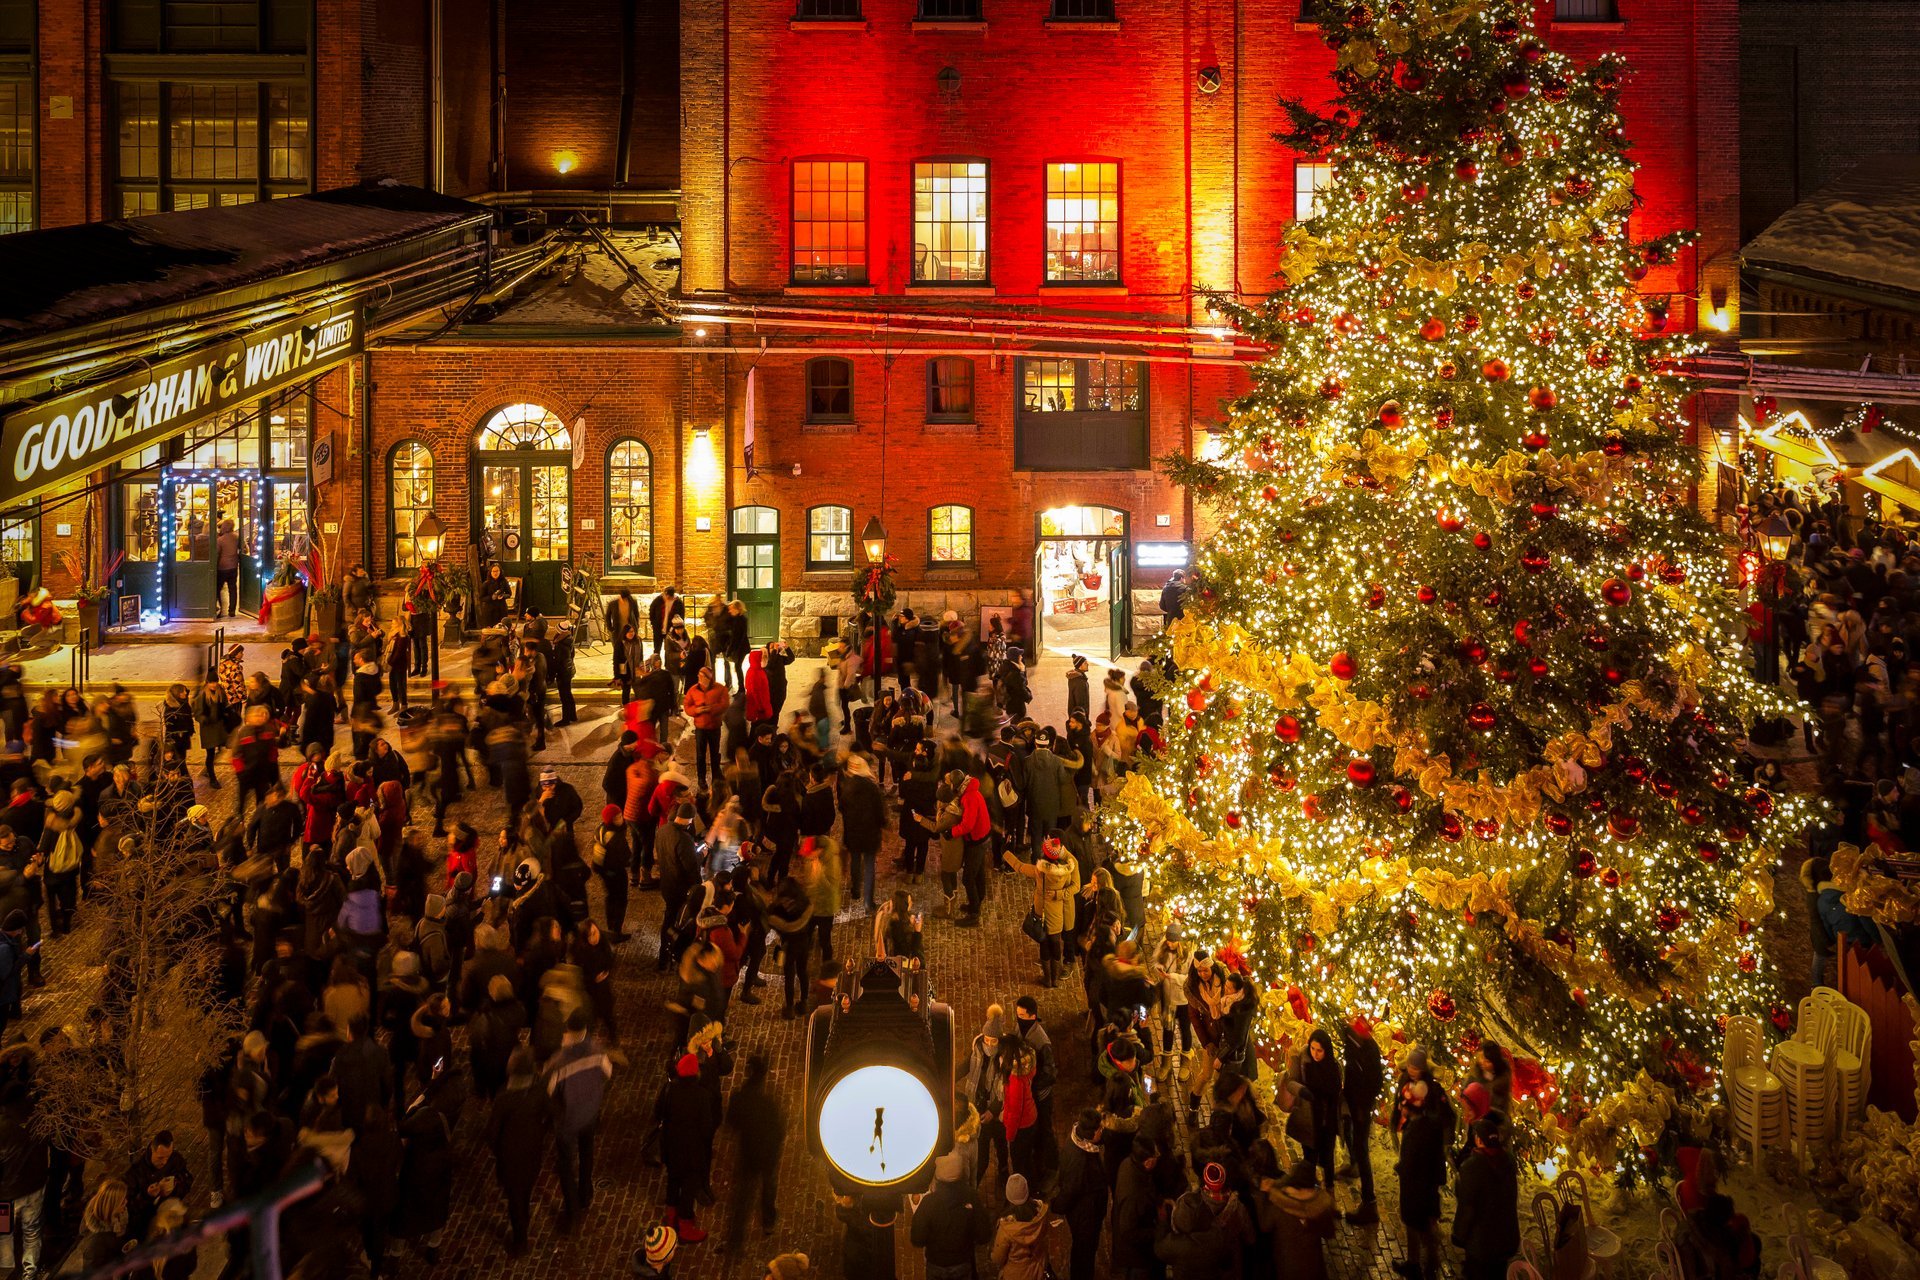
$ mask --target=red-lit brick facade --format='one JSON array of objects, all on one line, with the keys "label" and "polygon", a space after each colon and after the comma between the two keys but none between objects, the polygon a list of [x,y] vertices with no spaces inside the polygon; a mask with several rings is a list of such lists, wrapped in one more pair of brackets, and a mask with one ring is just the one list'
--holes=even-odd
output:
[{"label": "red-lit brick facade", "polygon": [[[1281,97],[1322,97],[1333,55],[1289,3],[1115,0],[1115,22],[1049,21],[1049,0],[982,0],[982,22],[917,21],[920,0],[864,0],[856,21],[798,19],[795,0],[590,0],[546,10],[475,0],[317,0],[310,56],[315,189],[381,174],[471,197],[560,190],[657,192],[656,207],[678,208],[680,327],[646,333],[472,318],[433,344],[407,346],[438,319],[326,377],[317,410],[342,446],[334,481],[316,495],[318,519],[340,523],[344,556],[389,573],[387,458],[401,440],[429,441],[435,458],[434,504],[457,548],[473,537],[471,441],[487,412],[509,402],[537,402],[586,433],[570,482],[571,556],[606,563],[606,456],[616,439],[642,439],[651,452],[652,575],[621,575],[643,588],[720,589],[733,551],[730,514],[748,506],[777,510],[779,628],[808,640],[840,609],[867,517],[881,517],[908,597],[958,609],[998,604],[1034,582],[1039,512],[1085,505],[1123,513],[1129,542],[1182,543],[1204,534],[1190,502],[1145,461],[1192,446],[1244,380],[1203,305],[1207,291],[1259,296],[1275,271],[1277,230],[1297,206],[1296,157],[1273,142]],[[1579,58],[1618,48],[1638,70],[1623,99],[1641,165],[1639,234],[1699,227],[1699,249],[1647,279],[1646,290],[1674,295],[1675,327],[1731,292],[1739,229],[1736,0],[1620,0],[1620,23],[1548,25],[1550,41]],[[113,122],[104,85],[141,67],[112,46],[113,0],[40,1],[37,68],[40,225],[111,216]],[[1128,364],[1143,381],[1132,465],[1074,467],[1071,447],[1022,466],[1022,432],[1046,425],[1024,415],[1026,360]],[[864,163],[865,281],[824,285],[796,278],[792,235],[796,163],[832,156]],[[1046,281],[1049,164],[1113,164],[1118,188],[1118,279],[1066,284]],[[962,160],[986,166],[985,281],[916,284],[927,250],[914,226],[915,163]],[[929,360],[971,360],[971,420],[929,414]],[[847,360],[846,410],[809,422],[808,361]],[[833,505],[849,512],[836,559],[810,569],[809,511]],[[967,508],[966,560],[934,560],[931,511]],[[1143,615],[1165,570],[1143,569],[1134,578]]]}]

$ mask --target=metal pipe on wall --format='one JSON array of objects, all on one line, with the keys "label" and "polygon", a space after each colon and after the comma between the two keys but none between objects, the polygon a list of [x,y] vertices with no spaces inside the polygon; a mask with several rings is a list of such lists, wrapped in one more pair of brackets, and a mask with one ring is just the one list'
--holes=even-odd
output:
[{"label": "metal pipe on wall", "polygon": [[635,91],[635,46],[637,30],[637,0],[622,0],[620,71],[620,118],[618,124],[615,182],[623,187],[629,182],[632,144],[632,121]]},{"label": "metal pipe on wall", "polygon": [[428,119],[429,133],[429,185],[434,192],[446,191],[445,172],[446,132],[444,90],[444,0],[428,0],[429,68]]}]

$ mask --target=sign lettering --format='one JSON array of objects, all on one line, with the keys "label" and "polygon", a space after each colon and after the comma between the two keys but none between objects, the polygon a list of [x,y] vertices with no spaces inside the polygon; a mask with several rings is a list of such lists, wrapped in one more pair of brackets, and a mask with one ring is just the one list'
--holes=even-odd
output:
[{"label": "sign lettering", "polygon": [[159,363],[146,370],[8,412],[0,426],[0,503],[13,503],[39,494],[74,476],[93,471],[186,430],[194,421],[266,396],[363,350],[361,314],[352,311],[342,314],[312,313],[247,334],[234,336],[199,352]]}]

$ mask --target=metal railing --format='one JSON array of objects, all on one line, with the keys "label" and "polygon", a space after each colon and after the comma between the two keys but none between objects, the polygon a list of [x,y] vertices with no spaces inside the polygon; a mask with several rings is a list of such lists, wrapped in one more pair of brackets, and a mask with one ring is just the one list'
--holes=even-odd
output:
[{"label": "metal railing", "polygon": [[90,680],[90,665],[93,636],[90,630],[83,627],[70,655],[70,687],[84,691]]},{"label": "metal railing", "polygon": [[226,647],[225,641],[226,633],[225,626],[216,627],[209,647],[203,682],[213,680],[218,670],[219,661],[224,654]]},{"label": "metal railing", "polygon": [[283,1280],[280,1258],[280,1220],[285,1209],[314,1193],[326,1183],[327,1167],[317,1160],[293,1170],[280,1182],[257,1195],[230,1203],[209,1213],[207,1217],[89,1274],[88,1280],[118,1280],[123,1277],[156,1275],[159,1263],[242,1228],[248,1229],[248,1247],[254,1280]]}]

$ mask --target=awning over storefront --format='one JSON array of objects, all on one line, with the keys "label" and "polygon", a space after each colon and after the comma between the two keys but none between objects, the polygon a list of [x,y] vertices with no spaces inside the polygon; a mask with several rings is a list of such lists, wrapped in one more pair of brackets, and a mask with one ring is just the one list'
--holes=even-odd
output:
[{"label": "awning over storefront", "polygon": [[0,417],[0,503],[20,502],[175,435],[235,402],[260,399],[360,352],[370,327],[390,325],[481,287],[485,280],[494,214],[482,206],[391,183],[376,183],[301,197],[0,237]]},{"label": "awning over storefront", "polygon": [[1743,405],[1742,432],[1748,442],[1787,463],[1786,477],[1813,477],[1827,483],[1846,483],[1879,495],[1911,511],[1920,512],[1920,442],[1894,418],[1884,417],[1872,431],[1856,431],[1846,426],[1845,410],[1832,404],[1776,404],[1763,424],[1753,423],[1751,402]]}]

